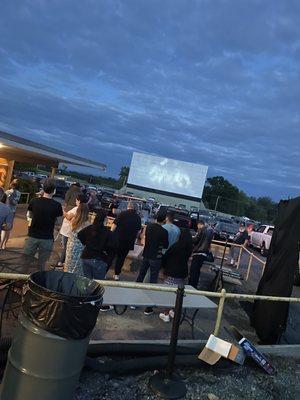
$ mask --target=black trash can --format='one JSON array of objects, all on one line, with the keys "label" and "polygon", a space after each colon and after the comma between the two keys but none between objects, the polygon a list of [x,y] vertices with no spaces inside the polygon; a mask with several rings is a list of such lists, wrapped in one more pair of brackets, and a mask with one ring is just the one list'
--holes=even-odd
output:
[{"label": "black trash can", "polygon": [[89,341],[89,336],[96,323],[99,310],[103,300],[104,288],[96,282],[76,275],[57,271],[35,272],[29,277],[28,284],[22,302],[22,310],[20,314],[18,326],[9,352],[7,364],[2,384],[1,400],[29,400],[33,399],[54,400],[72,400],[83,365]]},{"label": "black trash can", "polygon": [[22,310],[31,322],[42,329],[67,339],[82,339],[90,335],[96,323],[100,307],[103,301],[104,287],[94,281],[74,274],[57,271],[36,272],[29,277],[28,286],[22,300]]}]

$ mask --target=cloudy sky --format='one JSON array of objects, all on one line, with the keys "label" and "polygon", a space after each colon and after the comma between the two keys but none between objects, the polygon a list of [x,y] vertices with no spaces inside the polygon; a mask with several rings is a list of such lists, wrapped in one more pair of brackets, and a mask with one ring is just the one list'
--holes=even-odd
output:
[{"label": "cloudy sky", "polygon": [[209,176],[222,175],[251,195],[267,195],[276,198],[299,195],[300,138],[300,0],[295,0],[71,0],[2,0],[0,18],[0,129],[108,164],[108,175],[116,175],[122,165],[129,165],[132,151],[141,151],[187,161],[209,165]]}]

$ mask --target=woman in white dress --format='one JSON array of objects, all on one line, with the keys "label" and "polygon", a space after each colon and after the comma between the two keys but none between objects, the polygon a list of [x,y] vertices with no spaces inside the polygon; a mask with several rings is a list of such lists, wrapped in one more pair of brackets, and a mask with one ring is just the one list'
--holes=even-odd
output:
[{"label": "woman in white dress", "polygon": [[83,275],[82,262],[81,256],[84,246],[78,238],[78,232],[79,232],[90,224],[89,217],[89,209],[87,205],[81,202],[77,209],[76,215],[72,218],[71,223],[71,234],[68,240],[66,252],[65,266],[64,271],[74,273],[78,275]]}]

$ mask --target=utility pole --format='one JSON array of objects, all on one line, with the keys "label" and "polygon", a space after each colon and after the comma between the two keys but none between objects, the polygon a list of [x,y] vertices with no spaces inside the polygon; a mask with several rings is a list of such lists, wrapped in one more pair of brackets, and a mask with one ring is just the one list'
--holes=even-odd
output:
[{"label": "utility pole", "polygon": [[214,210],[217,211],[218,203],[221,196],[217,196],[217,197]]}]

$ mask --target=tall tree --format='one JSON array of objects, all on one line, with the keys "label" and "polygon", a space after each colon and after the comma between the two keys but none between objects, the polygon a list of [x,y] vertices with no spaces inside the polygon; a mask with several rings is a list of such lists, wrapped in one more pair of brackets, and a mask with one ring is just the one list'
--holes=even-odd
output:
[{"label": "tall tree", "polygon": [[122,166],[119,173],[119,182],[124,186],[126,184],[129,173],[130,168],[127,166]]},{"label": "tall tree", "polygon": [[227,180],[221,176],[215,176],[217,177],[208,178],[205,185],[203,195],[203,199],[210,209],[216,209],[223,212],[228,213],[236,214],[237,208],[237,203],[239,199],[239,189],[233,185]]}]

